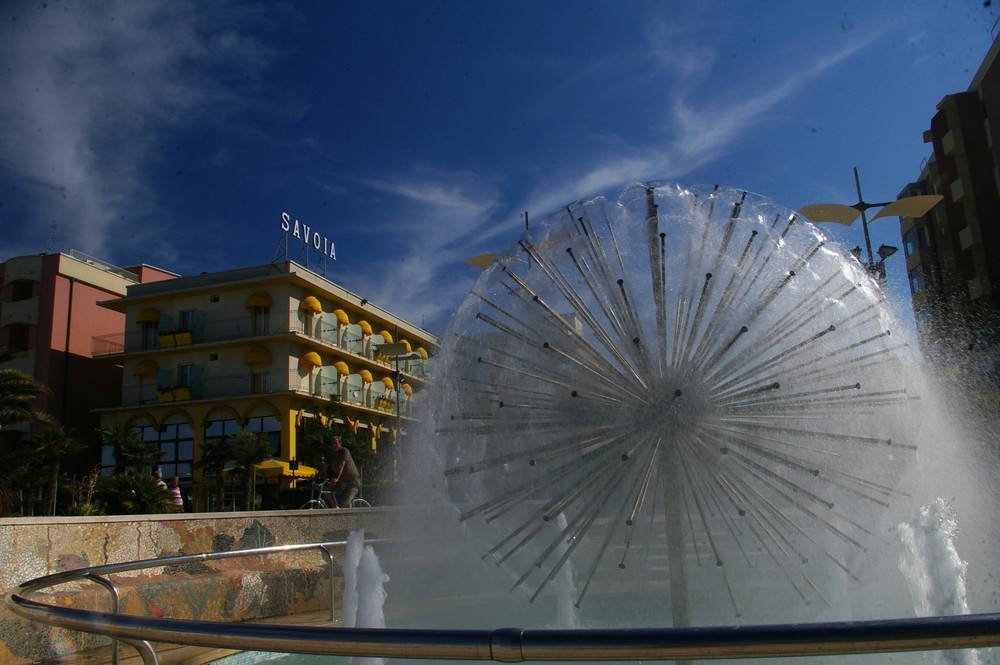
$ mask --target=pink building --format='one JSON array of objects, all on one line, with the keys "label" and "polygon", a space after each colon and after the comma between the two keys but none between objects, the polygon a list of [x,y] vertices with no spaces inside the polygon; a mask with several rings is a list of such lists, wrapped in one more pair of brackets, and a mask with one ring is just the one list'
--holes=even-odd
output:
[{"label": "pink building", "polygon": [[[24,351],[24,356],[6,365],[26,372],[53,391],[34,401],[36,407],[51,414],[81,441],[92,443],[85,460],[95,466],[99,460],[99,438],[96,433],[101,419],[92,412],[93,408],[117,405],[121,397],[122,366],[93,358],[92,339],[111,330],[124,330],[125,315],[97,304],[124,296],[129,285],[172,279],[178,275],[144,265],[123,270],[77,252],[66,254],[45,254],[16,257],[0,264],[0,346]],[[0,432],[0,450],[18,440],[29,431],[27,424],[8,426]]]}]

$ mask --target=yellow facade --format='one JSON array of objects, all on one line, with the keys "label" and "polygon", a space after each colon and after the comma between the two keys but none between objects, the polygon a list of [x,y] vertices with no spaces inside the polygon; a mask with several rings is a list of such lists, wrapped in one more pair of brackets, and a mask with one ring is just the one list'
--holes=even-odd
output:
[{"label": "yellow facade", "polygon": [[[194,460],[214,428],[245,427],[250,421],[280,424],[280,459],[290,460],[296,457],[296,429],[302,418],[311,418],[337,394],[344,423],[356,432],[370,435],[373,447],[386,438],[395,439],[397,423],[405,430],[419,412],[424,383],[437,343],[434,336],[291,261],[133,286],[125,297],[101,304],[126,315],[125,333],[96,338],[94,348],[108,351],[102,355],[124,365],[121,407],[101,411],[103,426],[116,422],[160,430],[175,425],[192,434]],[[392,359],[379,350],[384,344],[395,344]],[[400,343],[412,351],[400,355]],[[403,383],[395,381],[397,365]]]}]

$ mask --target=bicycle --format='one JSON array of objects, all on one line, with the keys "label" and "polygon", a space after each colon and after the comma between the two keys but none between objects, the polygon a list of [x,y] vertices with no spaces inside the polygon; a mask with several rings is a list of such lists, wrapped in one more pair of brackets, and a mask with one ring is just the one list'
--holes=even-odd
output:
[{"label": "bicycle", "polygon": [[[320,509],[339,508],[340,506],[336,499],[336,495],[331,484],[326,480],[321,482],[313,482],[311,486],[311,499],[302,505],[299,509]],[[353,499],[350,508],[371,508],[371,504],[359,496]],[[332,500],[328,502],[325,497],[327,495],[331,496]]]}]

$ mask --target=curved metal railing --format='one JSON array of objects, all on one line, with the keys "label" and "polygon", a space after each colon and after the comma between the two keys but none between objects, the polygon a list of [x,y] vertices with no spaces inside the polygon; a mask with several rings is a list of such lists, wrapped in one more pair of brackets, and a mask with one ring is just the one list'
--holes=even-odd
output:
[{"label": "curved metal railing", "polygon": [[[982,614],[852,622],[641,629],[594,629],[538,630],[515,628],[474,630],[346,628],[161,619],[120,614],[117,586],[106,576],[134,570],[226,558],[263,555],[314,549],[321,551],[328,564],[330,579],[330,616],[333,621],[335,561],[331,549],[346,546],[346,540],[176,556],[100,566],[52,574],[20,584],[7,595],[6,604],[22,618],[60,628],[104,635],[135,647],[146,665],[159,663],[152,642],[242,650],[349,656],[480,660],[504,662],[543,661],[598,661],[722,659],[860,654],[955,649],[1000,646],[1000,614]],[[80,580],[91,580],[110,590],[113,612],[92,611],[49,605],[27,597],[36,591]],[[113,663],[118,661],[117,644],[113,645]]]}]

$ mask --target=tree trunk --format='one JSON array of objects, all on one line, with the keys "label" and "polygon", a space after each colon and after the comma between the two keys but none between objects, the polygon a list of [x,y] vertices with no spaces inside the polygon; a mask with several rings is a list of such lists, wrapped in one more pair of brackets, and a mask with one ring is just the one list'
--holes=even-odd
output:
[{"label": "tree trunk", "polygon": [[246,474],[244,478],[244,493],[245,502],[244,509],[249,511],[255,509],[254,500],[254,491],[253,482],[255,470],[252,470]]},{"label": "tree trunk", "polygon": [[50,472],[48,495],[48,505],[46,514],[50,516],[55,516],[56,512],[58,485],[58,481],[60,466],[60,461],[57,456],[52,465]]}]

